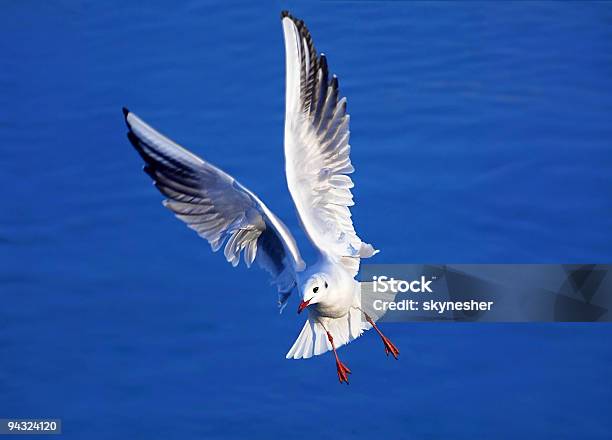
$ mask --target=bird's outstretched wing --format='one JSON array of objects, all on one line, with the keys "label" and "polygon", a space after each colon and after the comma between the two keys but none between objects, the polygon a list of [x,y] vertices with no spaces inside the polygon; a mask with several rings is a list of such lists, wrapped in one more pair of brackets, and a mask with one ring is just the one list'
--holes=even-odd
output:
[{"label": "bird's outstretched wing", "polygon": [[279,305],[287,299],[288,294],[295,285],[295,272],[303,270],[304,264],[294,239],[287,227],[271,212],[259,198],[229,175],[180,146],[155,130],[133,113],[124,108],[125,120],[129,129],[128,138],[145,162],[145,170],[161,193],[167,197],[164,203],[175,215],[209,242],[214,252],[225,244],[224,255],[233,266],[238,265],[242,254],[247,267],[256,261],[272,275],[279,290]]},{"label": "bird's outstretched wing", "polygon": [[346,112],[346,98],[340,96],[337,78],[334,74],[330,79],[325,55],[318,56],[310,34],[303,21],[297,19],[284,11],[281,15],[286,49],[286,108],[284,142],[288,186],[304,229],[313,244],[324,254],[341,263],[354,275],[358,272],[360,259],[374,255],[377,251],[358,237],[353,226],[349,206],[354,205],[351,190],[353,183],[349,176],[354,170],[350,160],[349,129],[349,116]]}]

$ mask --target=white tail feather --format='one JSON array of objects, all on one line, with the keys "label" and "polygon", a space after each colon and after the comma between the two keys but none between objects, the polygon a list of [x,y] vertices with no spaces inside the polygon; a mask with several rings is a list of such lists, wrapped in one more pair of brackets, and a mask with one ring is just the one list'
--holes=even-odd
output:
[{"label": "white tail feather", "polygon": [[331,334],[333,338],[335,347],[338,348],[346,344],[359,337],[364,331],[372,328],[369,324],[361,321],[361,312],[355,308],[351,308],[348,314],[341,318],[315,318],[322,321],[323,325],[317,322],[313,316],[309,317],[298,337],[286,356],[287,359],[306,359],[326,352],[332,350],[332,346],[328,339],[324,325]]}]

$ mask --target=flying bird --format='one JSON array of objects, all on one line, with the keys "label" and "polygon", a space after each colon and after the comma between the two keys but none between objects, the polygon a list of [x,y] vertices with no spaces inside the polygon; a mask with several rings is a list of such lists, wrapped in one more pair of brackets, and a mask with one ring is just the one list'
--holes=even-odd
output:
[{"label": "flying bird", "polygon": [[366,330],[374,328],[382,339],[386,354],[398,358],[399,350],[378,328],[372,318],[361,310],[360,283],[355,280],[361,259],[375,255],[378,251],[360,239],[354,228],[349,207],[354,204],[351,190],[353,183],[349,176],[354,170],[349,155],[349,116],[346,110],[346,98],[340,94],[337,76],[329,74],[327,60],[324,54],[317,54],[311,35],[304,23],[284,10],[281,15],[286,53],[286,106],[284,136],[285,169],[288,188],[296,208],[301,225],[318,254],[317,262],[307,267],[301,256],[294,237],[282,221],[252,192],[227,173],[192,153],[158,132],[135,114],[123,108],[129,140],[145,162],[144,170],[153,180],[155,186],[165,196],[164,205],[209,243],[215,252],[223,247],[224,257],[235,267],[242,259],[249,268],[255,261],[270,274],[278,290],[278,303],[281,312],[293,291],[300,295],[298,314],[307,309],[308,319],[286,357],[293,359],[309,358],[333,350],[340,383],[347,382],[351,371],[339,358],[337,349],[357,338]]}]

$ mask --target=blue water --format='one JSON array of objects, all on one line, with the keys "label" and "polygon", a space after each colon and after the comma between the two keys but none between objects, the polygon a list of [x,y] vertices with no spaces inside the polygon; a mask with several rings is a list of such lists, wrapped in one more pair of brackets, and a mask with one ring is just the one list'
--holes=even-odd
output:
[{"label": "blue water", "polygon": [[612,261],[612,3],[559,2],[432,3],[351,1],[216,3],[193,1],[176,5],[163,2],[3,2],[0,11],[0,299],[0,417],[52,417],[64,419],[64,439],[318,438],[495,439],[605,439],[612,433],[612,326],[604,325],[389,324],[383,328],[401,350],[401,361],[387,360],[376,334],[369,334],[340,352],[353,371],[350,387],[339,387],[331,355],[300,362],[283,359],[303,323],[293,304],[279,317],[266,274],[258,270],[234,269],[159,205],[161,198],[141,171],[141,161],[128,143],[120,109],[124,104],[162,131],[235,176],[255,192],[293,229],[307,257],[308,245],[298,227],[283,175],[284,50],[278,12],[285,7],[305,19],[349,100],[356,185],[354,219],[359,234],[382,251],[372,263],[608,262]]}]

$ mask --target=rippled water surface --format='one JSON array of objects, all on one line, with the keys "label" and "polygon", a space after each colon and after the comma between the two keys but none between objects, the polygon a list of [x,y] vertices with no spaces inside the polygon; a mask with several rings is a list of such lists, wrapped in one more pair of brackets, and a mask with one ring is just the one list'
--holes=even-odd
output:
[{"label": "rippled water surface", "polygon": [[388,324],[385,329],[402,351],[400,362],[387,359],[374,333],[340,351],[353,373],[350,388],[338,386],[331,356],[292,362],[283,357],[301,327],[293,302],[281,317],[264,272],[233,268],[160,206],[161,198],[141,171],[141,161],[128,144],[120,109],[124,104],[165,133],[231,173],[260,196],[295,231],[306,256],[311,256],[294,214],[283,174],[284,51],[278,12],[285,7],[305,19],[350,102],[355,189],[354,221],[361,236],[382,250],[376,263],[425,262],[610,262],[612,258],[612,4],[561,2],[429,3],[344,1],[248,3],[206,2],[40,2],[4,2],[0,7],[0,189],[3,202],[0,216],[0,417],[62,417],[66,439],[266,438],[530,438],[609,439],[612,389],[612,327],[605,325],[524,325]]}]

